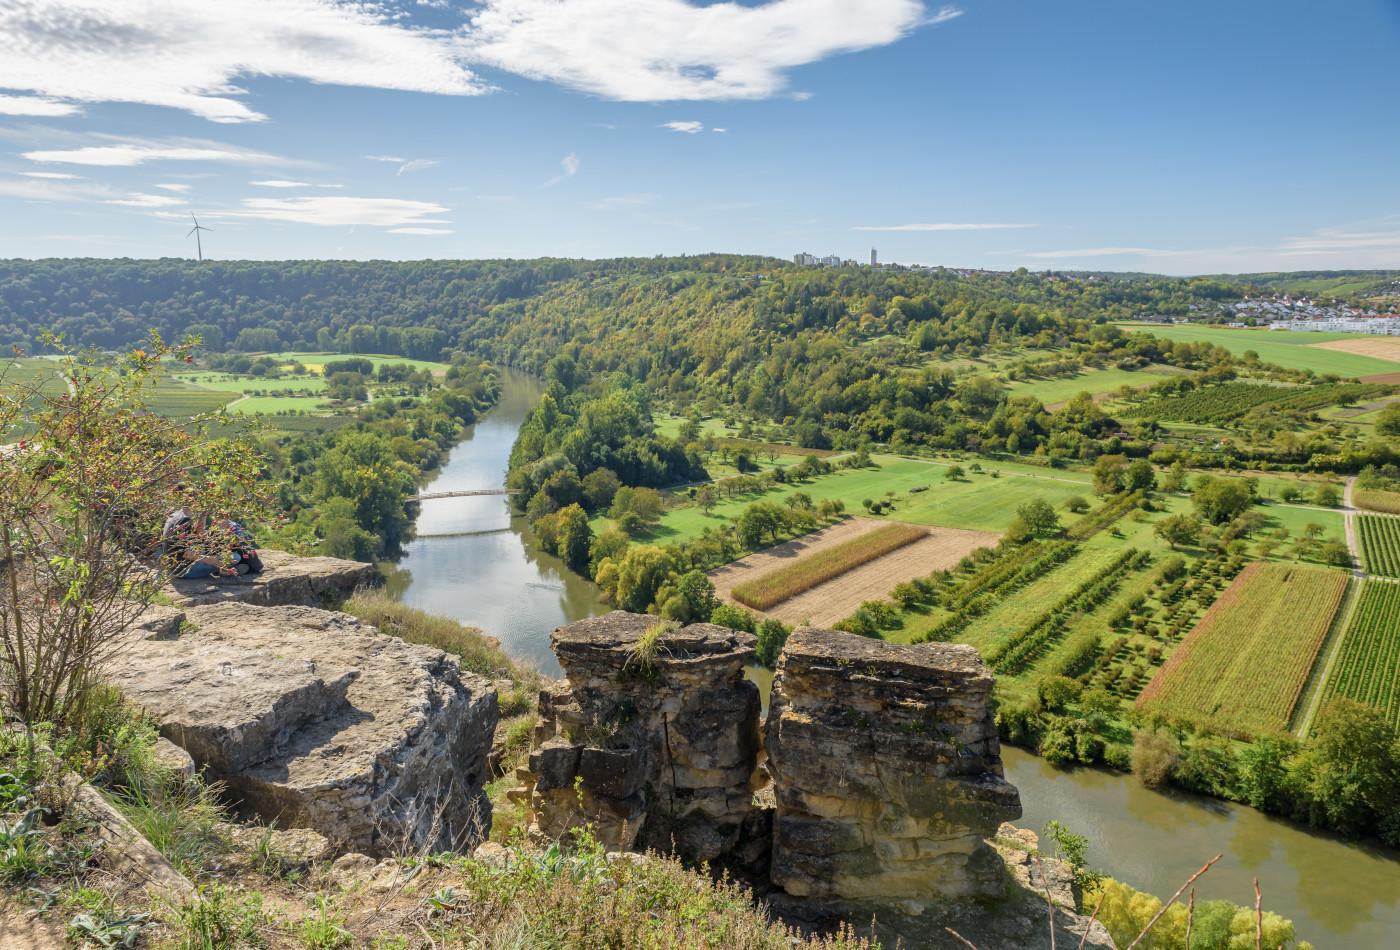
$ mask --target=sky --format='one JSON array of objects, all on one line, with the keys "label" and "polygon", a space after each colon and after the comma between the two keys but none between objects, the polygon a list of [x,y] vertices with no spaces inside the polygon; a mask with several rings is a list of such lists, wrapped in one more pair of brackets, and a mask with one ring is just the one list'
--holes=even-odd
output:
[{"label": "sky", "polygon": [[823,255],[958,267],[1149,271],[1169,274],[1400,267],[1400,0],[1158,0],[962,0],[953,6],[907,0],[407,0],[351,3],[316,0],[0,0],[0,257],[193,257],[190,214],[199,215],[205,254],[214,259],[600,257],[717,252]]}]

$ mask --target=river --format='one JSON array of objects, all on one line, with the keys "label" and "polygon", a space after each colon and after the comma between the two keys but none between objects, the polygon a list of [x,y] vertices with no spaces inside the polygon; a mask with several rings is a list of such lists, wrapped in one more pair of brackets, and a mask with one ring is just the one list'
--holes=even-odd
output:
[{"label": "river", "polygon": [[[1130,777],[1095,769],[1058,770],[1020,749],[1003,748],[1007,778],[1020,788],[1025,814],[1021,824],[1040,832],[1051,818],[1090,838],[1090,863],[1122,881],[1165,898],[1213,854],[1225,856],[1198,884],[1198,898],[1253,902],[1252,878],[1259,877],[1266,908],[1294,921],[1301,937],[1321,948],[1368,950],[1400,947],[1400,855],[1311,832],[1244,807],[1198,797],[1147,791]],[[536,548],[521,518],[512,516],[503,495],[425,501],[416,524],[418,533],[400,561],[403,600],[413,606],[475,625],[501,640],[504,650],[554,676],[560,671],[548,645],[549,632],[561,624],[607,611],[594,586]],[[518,428],[543,391],[538,379],[504,370],[500,403],[469,431],[426,491],[500,487]],[[756,677],[765,693],[771,677]]]}]

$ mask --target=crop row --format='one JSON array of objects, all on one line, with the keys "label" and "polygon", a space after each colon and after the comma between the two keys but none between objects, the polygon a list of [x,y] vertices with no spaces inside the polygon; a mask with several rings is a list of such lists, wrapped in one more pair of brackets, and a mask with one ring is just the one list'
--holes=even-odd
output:
[{"label": "crop row", "polygon": [[1136,507],[1142,502],[1143,495],[1140,491],[1115,496],[1095,510],[1086,514],[1073,524],[1066,532],[1071,539],[1078,541],[1086,540],[1115,522],[1128,511]]},{"label": "crop row", "polygon": [[1353,493],[1353,503],[1360,508],[1392,514],[1400,514],[1400,492],[1395,492],[1370,489],[1356,489]]},{"label": "crop row", "polygon": [[1368,572],[1388,577],[1400,577],[1400,518],[1381,515],[1361,515],[1357,520],[1364,564]]},{"label": "crop row", "polygon": [[1384,711],[1392,725],[1400,726],[1400,585],[1375,580],[1366,582],[1344,638],[1338,664],[1327,685],[1327,697],[1341,696],[1372,705]]},{"label": "crop row", "polygon": [[964,629],[971,621],[985,613],[1003,597],[1037,579],[1070,559],[1079,547],[1068,541],[1025,545],[985,565],[941,598],[941,603],[953,610],[952,614],[930,630],[921,640],[946,641]]},{"label": "crop row", "polygon": [[1346,590],[1349,576],[1339,571],[1252,562],[1216,602],[1159,671],[1138,700],[1138,707],[1176,719],[1208,724],[1240,737],[1285,731]]},{"label": "crop row", "polygon": [[735,600],[753,609],[766,610],[893,551],[928,537],[927,529],[914,525],[898,523],[885,525],[844,542],[799,559],[794,563],[759,576],[733,588],[732,595]]},{"label": "crop row", "polygon": [[1343,383],[1301,387],[1290,387],[1238,382],[1228,382],[1197,389],[1177,395],[1161,397],[1148,402],[1134,414],[1141,418],[1213,425],[1224,424],[1266,407],[1269,412],[1288,411],[1305,412],[1328,406],[1352,402],[1388,391],[1389,387],[1371,384]]},{"label": "crop row", "polygon": [[1121,553],[1111,562],[1039,616],[1011,642],[987,651],[984,659],[999,673],[1015,674],[1023,671],[1045,647],[1063,632],[1070,620],[1101,605],[1113,594],[1127,574],[1144,566],[1150,561],[1149,553],[1130,548]]}]

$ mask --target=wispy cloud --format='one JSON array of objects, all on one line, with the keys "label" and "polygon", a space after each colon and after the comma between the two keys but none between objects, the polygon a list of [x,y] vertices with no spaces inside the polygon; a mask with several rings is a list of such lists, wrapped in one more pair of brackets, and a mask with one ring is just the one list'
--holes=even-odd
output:
[{"label": "wispy cloud", "polygon": [[921,27],[953,20],[961,11],[949,6],[931,13],[921,0],[774,0],[754,5],[727,3],[701,5],[683,0],[590,0],[565,4],[556,0],[486,0],[470,18],[463,44],[469,59],[531,78],[542,79],[621,101],[647,101],[767,98],[784,90],[787,70],[835,55],[888,45]]},{"label": "wispy cloud", "polygon": [[158,183],[154,187],[167,191],[178,193],[182,193],[189,192],[193,186],[187,183]]},{"label": "wispy cloud", "polygon": [[377,154],[375,155],[368,155],[364,156],[366,160],[389,163],[400,164],[407,160],[401,156],[391,155]]},{"label": "wispy cloud", "polygon": [[851,230],[869,232],[928,232],[961,231],[1009,230],[1036,228],[1036,224],[1014,223],[908,223],[906,224],[875,226],[854,226]]},{"label": "wispy cloud", "polygon": [[25,171],[18,173],[24,176],[37,179],[60,180],[76,180],[82,177],[73,174],[57,172],[37,171]]},{"label": "wispy cloud", "polygon": [[21,99],[22,114],[64,115],[33,110],[65,108],[71,112],[85,102],[127,102],[181,109],[217,123],[255,122],[267,117],[249,106],[236,79],[246,76],[278,76],[320,83],[454,95],[473,95],[489,89],[468,69],[460,40],[443,31],[418,28],[405,22],[386,5],[315,0],[224,0],[194,4],[181,0],[124,0],[118,4],[78,0],[24,0],[0,5],[0,89],[33,92],[44,99]]},{"label": "wispy cloud", "polygon": [[645,206],[654,204],[660,197],[656,194],[639,192],[607,197],[594,201],[586,202],[584,206],[597,210],[611,210],[620,208]]},{"label": "wispy cloud", "polygon": [[0,115],[43,117],[57,117],[73,115],[81,111],[77,104],[41,97],[0,95]]},{"label": "wispy cloud", "polygon": [[567,179],[575,176],[581,167],[581,161],[575,153],[570,153],[561,159],[562,173],[544,182],[541,187],[546,188],[552,187]]},{"label": "wispy cloud", "polygon": [[162,208],[183,205],[187,203],[185,199],[169,195],[160,195],[145,193],[133,193],[122,198],[105,200],[106,204],[139,208]]},{"label": "wispy cloud", "polygon": [[265,179],[250,181],[249,185],[260,187],[281,189],[304,188],[313,187],[310,183],[298,180],[280,179]]},{"label": "wispy cloud", "polygon": [[449,209],[437,203],[393,198],[336,196],[317,196],[288,198],[243,198],[237,210],[209,212],[207,217],[271,220],[323,226],[368,226],[390,228],[448,224],[437,216],[447,213]]},{"label": "wispy cloud", "polygon": [[400,165],[395,174],[401,176],[406,173],[410,173],[426,169],[441,164],[437,159],[415,159],[407,161]]},{"label": "wispy cloud", "polygon": [[131,167],[157,161],[199,161],[250,164],[286,164],[287,160],[268,154],[220,144],[199,141],[153,142],[130,141],[107,145],[93,145],[74,148],[32,150],[21,153],[23,158],[39,163],[51,163],[111,167]]},{"label": "wispy cloud", "polygon": [[700,121],[669,121],[660,125],[659,127],[669,129],[676,132],[688,134],[695,134],[704,131],[705,127]]},{"label": "wispy cloud", "polygon": [[1075,259],[1120,256],[1131,256],[1157,258],[1189,256],[1208,253],[1212,250],[1220,251],[1228,249],[1172,249],[1124,246],[1096,247],[1030,252],[1024,256],[1037,259]]},{"label": "wispy cloud", "polygon": [[435,236],[450,235],[455,233],[452,229],[424,227],[398,227],[389,229],[389,233],[405,235],[430,236]]}]

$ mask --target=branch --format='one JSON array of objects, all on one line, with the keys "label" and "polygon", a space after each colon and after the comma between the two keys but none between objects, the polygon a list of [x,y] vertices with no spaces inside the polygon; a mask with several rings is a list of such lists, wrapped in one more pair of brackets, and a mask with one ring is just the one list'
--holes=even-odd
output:
[{"label": "branch", "polygon": [[1132,950],[1139,945],[1167,910],[1181,895],[1184,891],[1223,857],[1223,853],[1219,853],[1207,862],[1186,881],[1159,910],[1140,933],[1125,950]]}]

